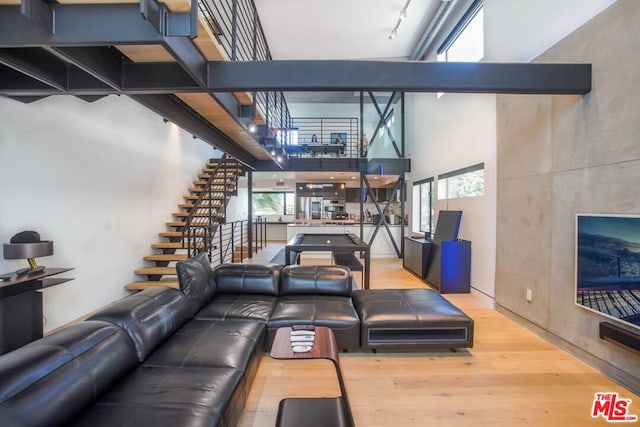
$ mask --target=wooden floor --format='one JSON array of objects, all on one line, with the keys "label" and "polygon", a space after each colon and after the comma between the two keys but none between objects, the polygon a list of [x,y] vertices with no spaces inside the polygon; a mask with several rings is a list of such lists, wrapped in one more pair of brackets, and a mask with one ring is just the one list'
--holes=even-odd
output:
[{"label": "wooden floor", "polygon": [[[630,414],[640,415],[640,396],[614,383],[592,368],[535,335],[494,310],[490,301],[470,294],[445,296],[475,320],[474,348],[459,352],[341,354],[341,364],[355,421],[359,427],[384,426],[561,426],[607,425],[603,418],[591,419],[591,408],[595,392],[618,392],[622,398],[632,399]],[[325,361],[275,361],[265,354],[251,390],[240,426],[274,427],[279,400],[288,397],[336,397],[339,392],[332,365]],[[422,288],[424,284],[402,268],[400,259],[372,259],[371,288]],[[267,262],[282,246],[270,245],[251,261],[255,263]],[[303,258],[303,263],[325,263],[322,261]]]}]

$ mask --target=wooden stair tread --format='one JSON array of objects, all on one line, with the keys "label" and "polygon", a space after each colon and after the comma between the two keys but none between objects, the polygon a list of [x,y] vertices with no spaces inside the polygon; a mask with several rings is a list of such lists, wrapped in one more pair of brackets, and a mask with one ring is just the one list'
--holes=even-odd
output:
[{"label": "wooden stair tread", "polygon": [[165,223],[167,227],[184,227],[186,224],[186,222],[182,221],[171,221],[173,222],[169,222]]},{"label": "wooden stair tread", "polygon": [[[188,212],[177,212],[172,214],[174,217],[179,218],[185,218],[189,216],[191,214]],[[207,212],[201,212],[199,213],[197,212],[193,214],[193,217],[198,217],[200,218],[205,217],[209,217],[209,213]],[[210,215],[213,217],[223,217],[224,215],[220,212],[217,211],[217,208],[214,208]]]},{"label": "wooden stair tread", "polygon": [[[182,203],[184,204],[179,204],[178,207],[182,209],[192,209],[195,205],[192,203]],[[218,202],[219,203],[215,203],[210,207],[214,208],[218,208],[222,207],[222,204]],[[202,208],[209,208],[209,204],[204,203],[199,207]]]},{"label": "wooden stair tread", "polygon": [[151,245],[152,248],[157,249],[186,249],[186,243],[180,242],[162,242],[158,243],[155,243]]},{"label": "wooden stair tread", "polygon": [[135,274],[142,275],[177,275],[176,267],[143,267],[135,270]]},{"label": "wooden stair tread", "polygon": [[[204,197],[203,200],[215,200],[217,201],[224,200],[224,197],[222,196],[217,196],[211,197]],[[196,200],[200,197],[196,195],[186,195],[182,197],[186,200]]]},{"label": "wooden stair tread", "polygon": [[153,254],[144,257],[143,259],[146,261],[150,261],[154,262],[157,261],[161,262],[184,261],[188,259],[187,254]]},{"label": "wooden stair tread", "polygon": [[159,281],[138,281],[130,283],[125,286],[125,289],[131,291],[138,291],[153,287],[163,286],[172,288],[179,289],[179,282],[176,280],[161,280]]}]

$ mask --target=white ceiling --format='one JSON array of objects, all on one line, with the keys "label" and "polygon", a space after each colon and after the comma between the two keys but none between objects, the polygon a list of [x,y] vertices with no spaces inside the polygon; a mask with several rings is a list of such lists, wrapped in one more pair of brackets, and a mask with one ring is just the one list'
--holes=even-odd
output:
[{"label": "white ceiling", "polygon": [[407,18],[403,20],[398,30],[396,38],[391,41],[388,37],[397,21],[406,0],[254,0],[274,60],[293,59],[405,59],[409,57],[430,19],[438,7],[442,0],[411,0],[407,10]]}]

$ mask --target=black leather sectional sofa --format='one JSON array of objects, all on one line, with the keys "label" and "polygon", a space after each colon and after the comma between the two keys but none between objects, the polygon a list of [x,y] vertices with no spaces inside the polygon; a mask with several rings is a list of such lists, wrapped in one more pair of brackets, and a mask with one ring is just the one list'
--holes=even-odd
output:
[{"label": "black leather sectional sofa", "polygon": [[[178,265],[180,289],[152,288],[116,301],[82,322],[68,326],[46,337],[0,357],[0,424],[4,427],[49,426],[232,426],[237,424],[261,358],[270,345],[278,328],[298,324],[312,324],[332,327],[339,347],[344,350],[385,348],[471,347],[473,340],[473,321],[433,291],[422,289],[421,298],[430,293],[440,305],[432,319],[414,315],[425,306],[407,307],[403,302],[407,297],[373,290],[351,292],[351,271],[341,266],[291,266],[227,264],[212,270],[206,255],[202,254]],[[387,300],[396,302],[389,307],[402,315],[394,320],[393,312],[380,317]],[[467,331],[464,337],[442,331],[460,327]],[[423,333],[432,326],[438,333]],[[397,341],[391,339],[395,329]]]}]

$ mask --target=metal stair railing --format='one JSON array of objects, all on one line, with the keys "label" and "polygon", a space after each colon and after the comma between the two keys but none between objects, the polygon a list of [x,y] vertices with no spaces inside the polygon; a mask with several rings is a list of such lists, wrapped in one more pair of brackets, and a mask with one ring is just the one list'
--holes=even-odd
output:
[{"label": "metal stair railing", "polygon": [[225,221],[227,204],[236,188],[240,171],[239,163],[225,154],[220,159],[213,172],[204,186],[185,220],[183,231],[183,241],[189,257],[194,256],[200,252],[205,251],[210,253],[216,231],[219,225]]}]

